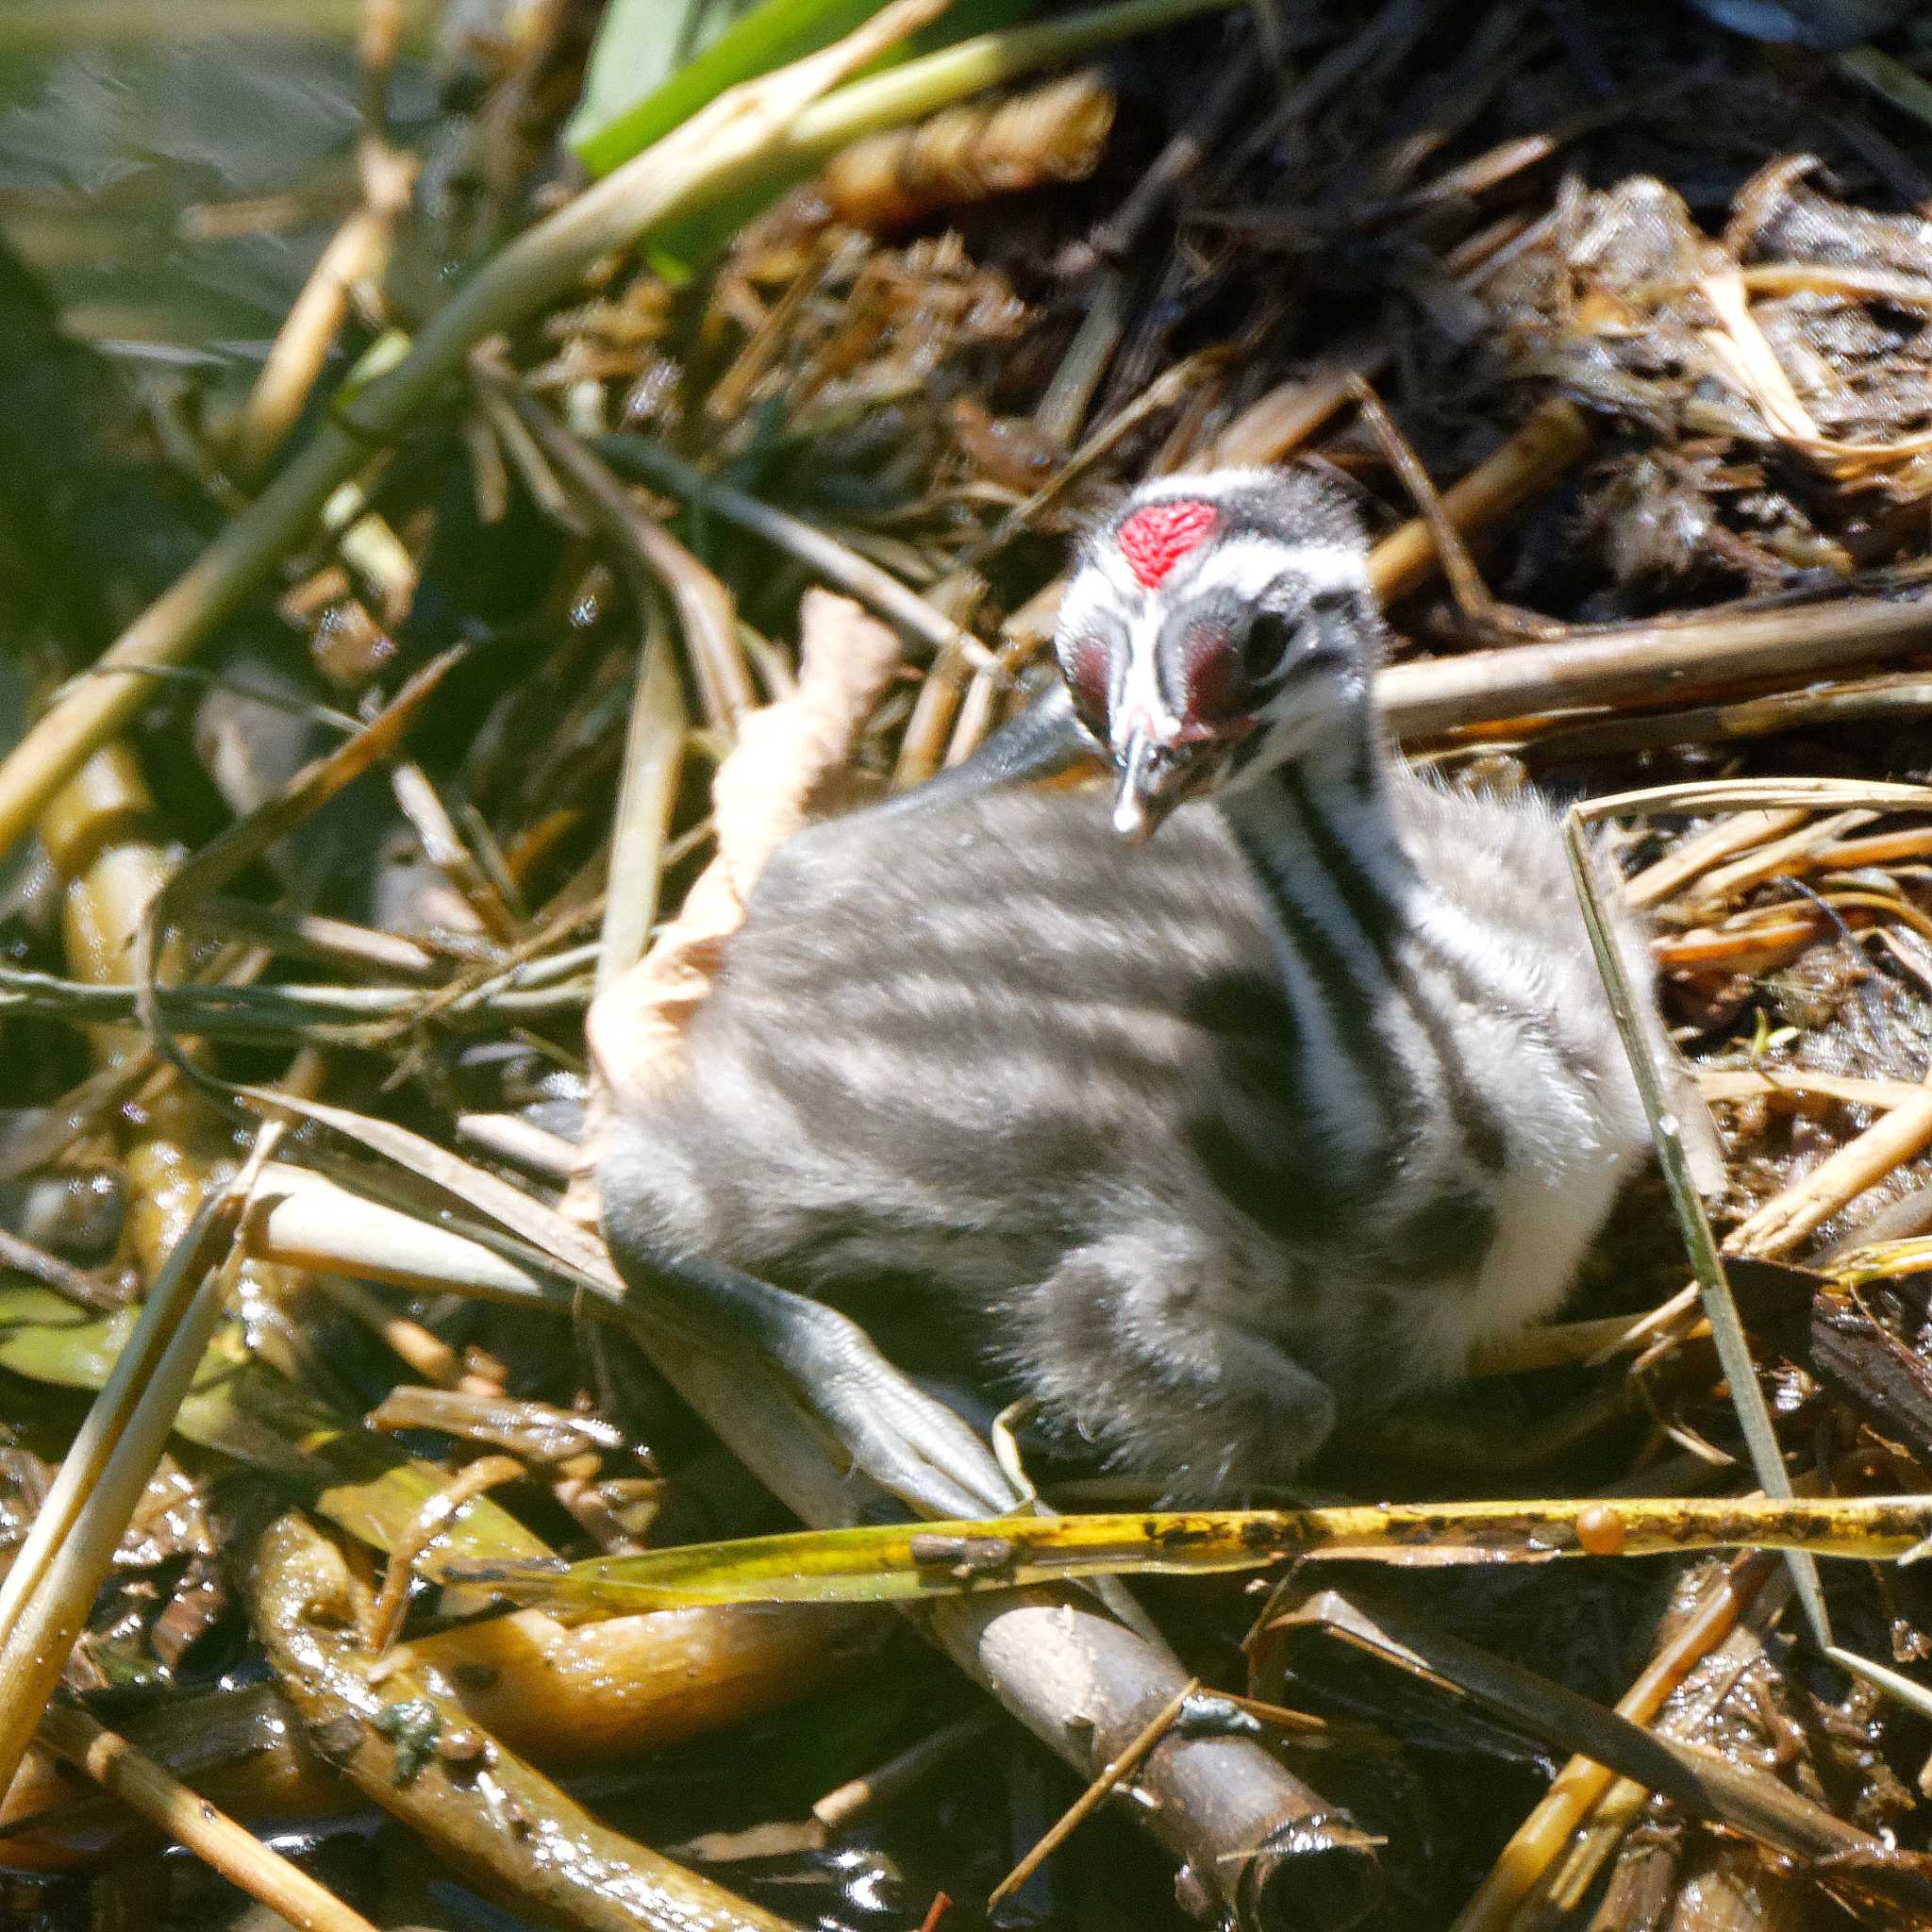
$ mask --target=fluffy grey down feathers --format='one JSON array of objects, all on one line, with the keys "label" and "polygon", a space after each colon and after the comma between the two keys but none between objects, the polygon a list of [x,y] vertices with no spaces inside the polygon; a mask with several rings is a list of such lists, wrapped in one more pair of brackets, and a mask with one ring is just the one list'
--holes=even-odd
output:
[{"label": "fluffy grey down feathers", "polygon": [[1645,1140],[1641,1116],[1599,986],[1554,825],[1545,810],[1443,793],[1379,757],[1374,805],[1408,862],[1387,929],[1286,965],[1276,891],[1321,910],[1335,894],[1314,847],[1274,855],[1288,877],[1265,891],[1253,851],[1212,804],[1186,806],[1144,850],[1122,847],[1095,793],[995,793],[922,812],[858,816],[813,826],[774,858],[690,1039],[687,1078],[653,1111],[614,1121],[602,1180],[612,1246],[705,1256],[830,1300],[881,1291],[973,1315],[985,1346],[1058,1422],[1181,1496],[1230,1495],[1291,1475],[1344,1415],[1461,1371],[1472,1342],[1550,1312]]}]

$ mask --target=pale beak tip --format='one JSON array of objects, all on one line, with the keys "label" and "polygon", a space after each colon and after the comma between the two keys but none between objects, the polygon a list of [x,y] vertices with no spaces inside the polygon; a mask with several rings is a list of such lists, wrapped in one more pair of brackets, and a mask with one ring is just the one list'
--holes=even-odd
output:
[{"label": "pale beak tip", "polygon": [[1111,822],[1113,830],[1124,842],[1135,845],[1145,842],[1154,830],[1154,824],[1143,801],[1131,791],[1123,791],[1116,800]]}]

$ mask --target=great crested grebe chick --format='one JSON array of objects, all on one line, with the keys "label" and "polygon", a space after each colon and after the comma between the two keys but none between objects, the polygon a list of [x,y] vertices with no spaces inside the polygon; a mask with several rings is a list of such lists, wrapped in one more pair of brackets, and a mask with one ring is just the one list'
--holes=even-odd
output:
[{"label": "great crested grebe chick", "polygon": [[1369,691],[1383,636],[1353,514],[1310,476],[1246,472],[1174,477],[1141,490],[1087,541],[1063,607],[1057,650],[1082,720],[1116,760],[1119,793],[997,791],[815,824],[774,858],[689,1039],[685,1077],[665,1098],[615,1122],[602,1180],[616,1257],[701,1256],[831,1301],[883,1289],[972,1313],[987,1350],[1057,1423],[1182,1497],[1227,1496],[1291,1476],[1347,1413],[1461,1373],[1472,1346],[1555,1309],[1648,1135],[1594,967],[1553,817],[1541,805],[1457,796],[1417,780],[1382,739]]}]

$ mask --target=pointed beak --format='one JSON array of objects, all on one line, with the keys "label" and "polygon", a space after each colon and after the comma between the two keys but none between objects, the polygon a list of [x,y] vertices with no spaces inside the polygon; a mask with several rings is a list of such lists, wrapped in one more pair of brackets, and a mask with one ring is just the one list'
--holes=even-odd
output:
[{"label": "pointed beak", "polygon": [[1118,784],[1111,824],[1116,833],[1129,844],[1141,844],[1150,838],[1171,810],[1190,794],[1202,772],[1201,746],[1187,743],[1166,747],[1156,742],[1145,730],[1136,728],[1117,758]]}]

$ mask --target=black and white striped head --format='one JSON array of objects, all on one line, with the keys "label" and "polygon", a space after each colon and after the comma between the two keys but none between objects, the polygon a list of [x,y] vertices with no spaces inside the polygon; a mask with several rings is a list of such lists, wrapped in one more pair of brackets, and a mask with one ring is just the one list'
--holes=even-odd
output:
[{"label": "black and white striped head", "polygon": [[1059,665],[1081,720],[1108,751],[1119,775],[1114,827],[1128,840],[1143,840],[1176,804],[1247,769],[1300,758],[1360,717],[1383,629],[1366,575],[1367,542],[1352,509],[1334,490],[1307,472],[1228,470],[1163,477],[1141,487],[1085,541],[1059,613],[1056,641]]}]

